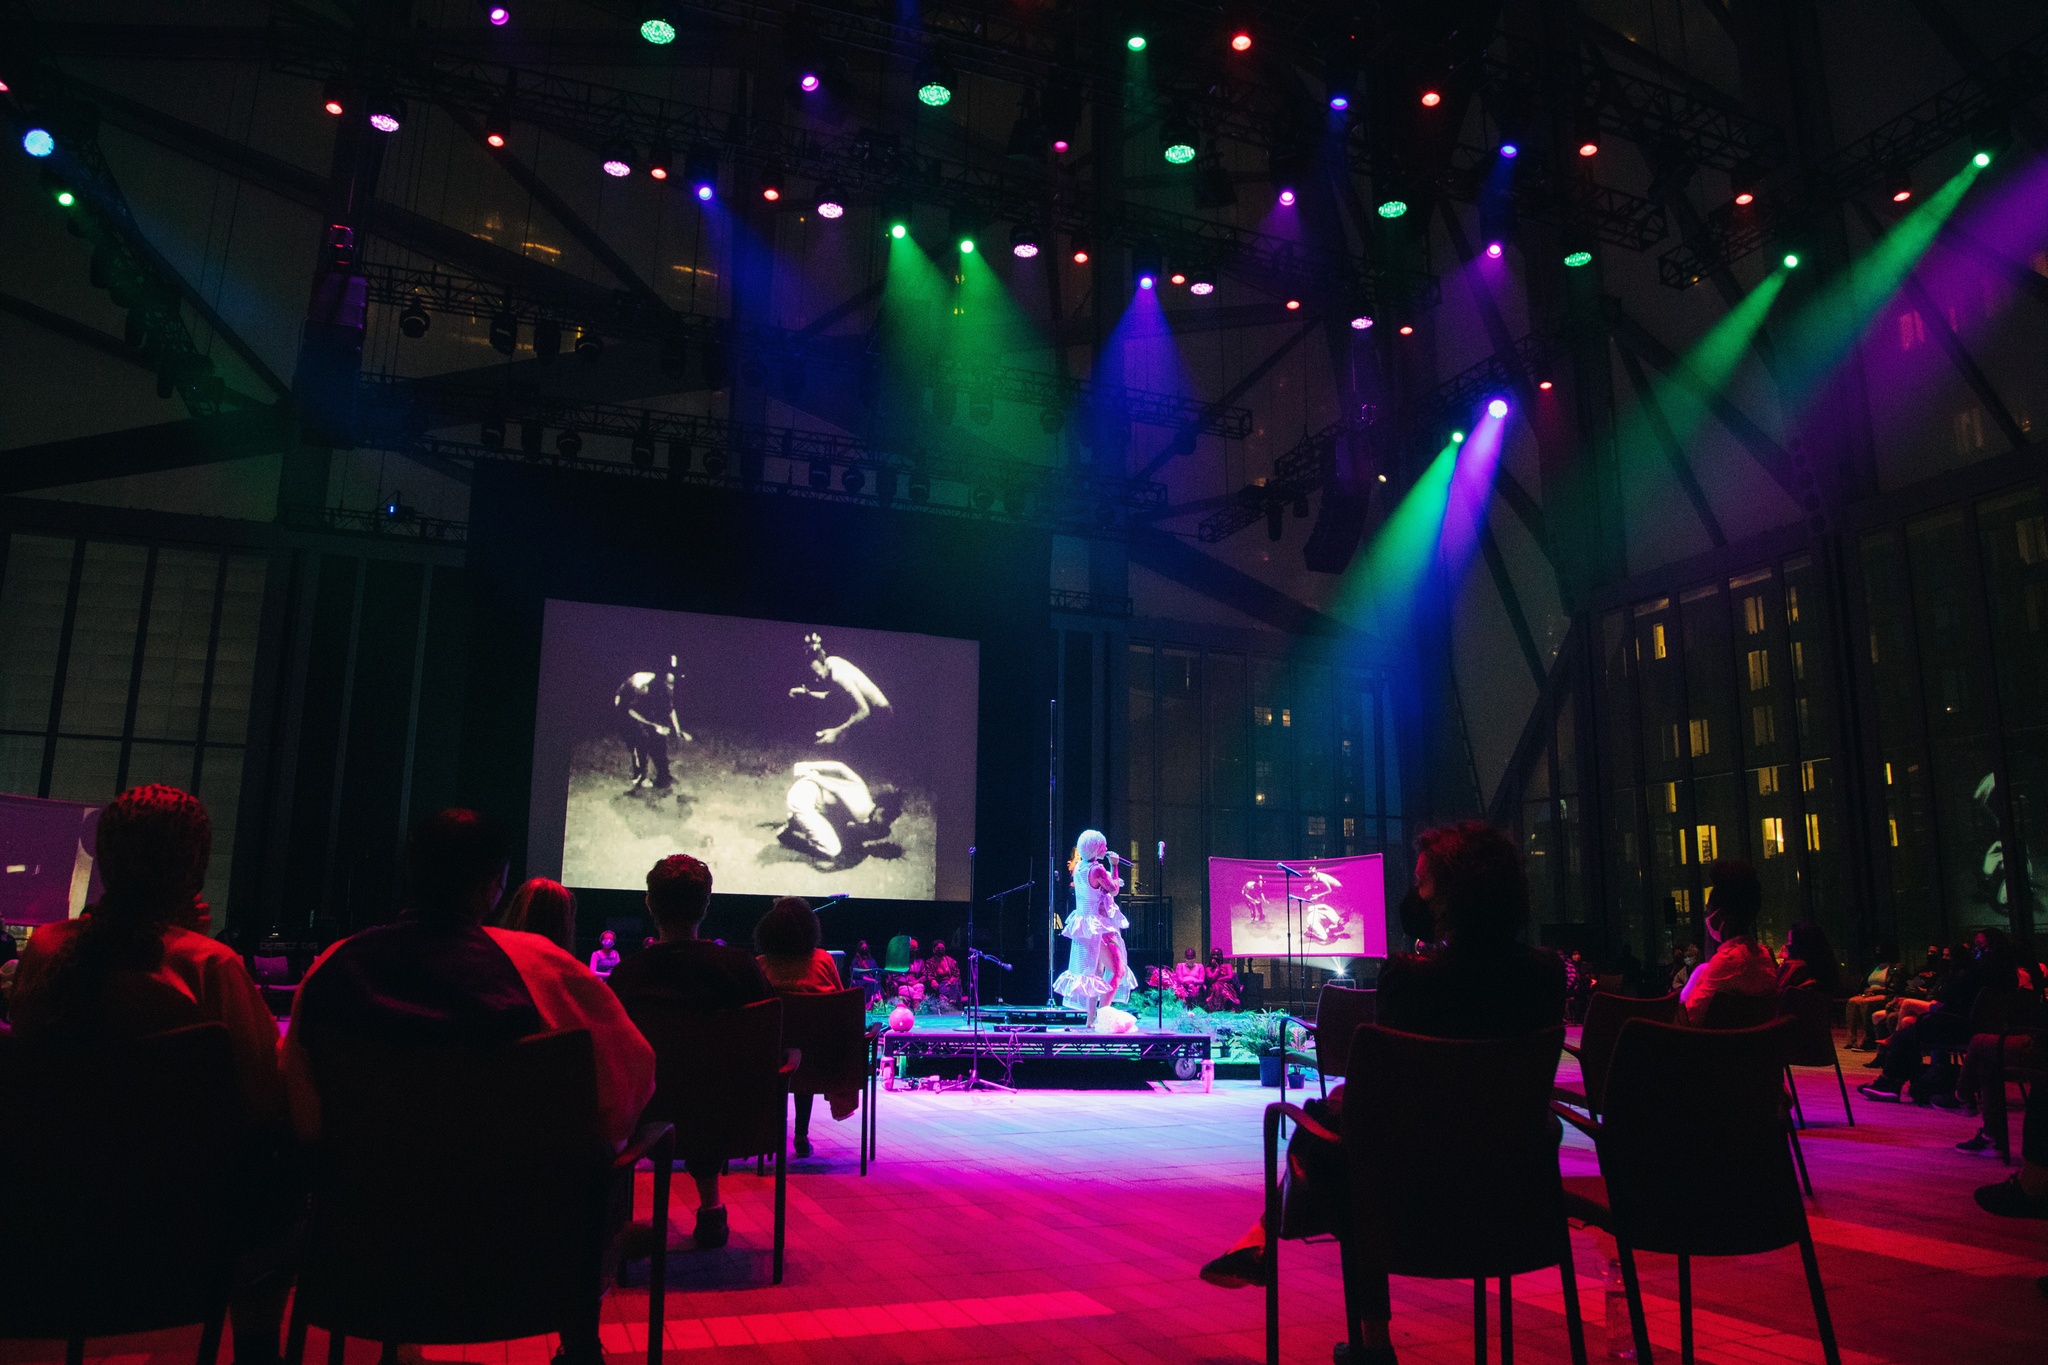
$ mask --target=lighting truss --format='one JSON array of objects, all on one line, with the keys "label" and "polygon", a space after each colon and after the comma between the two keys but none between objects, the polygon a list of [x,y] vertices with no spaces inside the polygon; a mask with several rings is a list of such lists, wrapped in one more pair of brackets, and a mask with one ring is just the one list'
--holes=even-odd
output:
[{"label": "lighting truss", "polygon": [[[906,509],[948,516],[1036,524],[1077,536],[1116,538],[1165,510],[1168,493],[1160,482],[1097,473],[1084,467],[1059,467],[970,459],[933,451],[884,449],[861,437],[620,405],[581,404],[465,384],[365,373],[359,389],[359,446],[461,461],[500,460],[615,476],[715,487],[744,488],[809,499]],[[487,419],[526,422],[629,441],[640,438],[726,452],[729,467],[722,473],[637,466],[629,460],[494,448],[433,433]],[[813,463],[860,470],[869,477],[862,493],[843,492],[834,479],[823,489],[810,486],[809,469]],[[913,475],[929,481],[929,498],[920,503],[905,496]],[[1004,508],[975,507],[976,490],[1000,493]],[[884,475],[896,484],[893,499],[879,496]]]},{"label": "lighting truss", "polygon": [[[524,325],[544,319],[569,329],[579,324],[596,326],[608,337],[657,340],[681,336],[687,345],[722,344],[737,362],[753,360],[775,367],[791,362],[858,373],[866,352],[823,338],[805,338],[798,332],[653,309],[640,297],[623,291],[609,295],[595,312],[573,300],[544,300],[440,269],[424,270],[368,261],[362,265],[370,302],[397,307],[417,302],[433,313],[483,320],[508,311]],[[1144,425],[1179,429],[1189,427],[1226,439],[1245,439],[1254,429],[1254,414],[1247,407],[1210,404],[1194,398],[1117,386],[1016,367],[990,366],[942,352],[927,365],[931,380],[960,390],[1064,413],[1086,408],[1117,410]]]},{"label": "lighting truss", "polygon": [[1768,196],[1741,210],[1725,204],[1706,215],[1702,236],[1672,248],[1659,259],[1659,277],[1665,285],[1682,290],[1785,236],[1796,235],[1811,217],[1883,184],[1899,165],[1912,165],[1966,137],[1973,119],[2001,111],[2004,90],[2015,90],[2026,100],[2040,92],[2023,84],[2048,61],[2048,29],[2029,38],[1984,69],[1964,77],[1820,161],[1804,179],[1796,202]]}]

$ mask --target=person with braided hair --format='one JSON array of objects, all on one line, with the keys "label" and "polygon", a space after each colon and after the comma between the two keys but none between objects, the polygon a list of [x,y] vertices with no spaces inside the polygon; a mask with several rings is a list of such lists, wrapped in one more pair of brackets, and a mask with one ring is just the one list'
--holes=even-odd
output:
[{"label": "person with braided hair", "polygon": [[26,1047],[102,1045],[196,1024],[220,1023],[229,1036],[242,1115],[246,1189],[237,1211],[242,1246],[231,1310],[235,1365],[275,1365],[288,1283],[293,1226],[303,1214],[303,1185],[293,1177],[283,1138],[285,1108],[275,1021],[237,952],[191,927],[206,922],[200,895],[211,852],[211,818],[198,798],[170,786],[131,787],[100,813],[94,842],[103,895],[78,919],[42,925],[33,933],[19,963],[13,1011],[16,1039]]}]

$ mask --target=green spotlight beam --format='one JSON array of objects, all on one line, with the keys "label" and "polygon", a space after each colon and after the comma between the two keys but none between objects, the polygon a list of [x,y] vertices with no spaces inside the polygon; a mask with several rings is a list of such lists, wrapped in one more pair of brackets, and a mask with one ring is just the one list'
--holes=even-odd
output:
[{"label": "green spotlight beam", "polygon": [[1365,553],[1357,557],[1346,572],[1333,603],[1333,614],[1348,625],[1393,647],[1406,639],[1414,611],[1436,555],[1458,456],[1458,443],[1445,444],[1378,531]]},{"label": "green spotlight beam", "polygon": [[[958,283],[952,294],[949,343],[952,353],[971,374],[1015,363],[1020,355],[1049,353],[1050,344],[1016,303],[990,254],[979,251],[958,258]],[[1013,453],[1043,450],[1047,439],[1035,411],[1004,403],[997,407],[995,420],[983,429],[987,438]]]}]

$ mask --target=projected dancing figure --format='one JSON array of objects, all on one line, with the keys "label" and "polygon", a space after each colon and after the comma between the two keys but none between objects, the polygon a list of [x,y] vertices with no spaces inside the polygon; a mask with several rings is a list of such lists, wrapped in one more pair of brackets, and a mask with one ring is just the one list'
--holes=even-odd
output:
[{"label": "projected dancing figure", "polygon": [[790,849],[828,862],[850,866],[864,856],[866,844],[886,838],[901,810],[901,798],[894,788],[882,783],[871,790],[866,782],[846,764],[836,761],[803,761],[792,765],[796,780],[785,795],[789,818],[778,832],[778,841]]},{"label": "projected dancing figure", "polygon": [[680,675],[677,657],[673,654],[662,672],[642,671],[631,674],[619,688],[614,699],[615,716],[632,755],[633,791],[639,790],[652,777],[655,791],[664,793],[674,787],[669,765],[668,738],[672,734],[689,743],[694,737],[681,729],[676,713],[675,688]]},{"label": "projected dancing figure", "polygon": [[[1102,1022],[1120,1024],[1131,1016],[1112,1007],[1128,999],[1137,982],[1128,964],[1128,955],[1121,932],[1130,925],[1114,898],[1123,885],[1110,864],[1106,837],[1098,831],[1086,830],[1079,837],[1068,868],[1074,876],[1075,906],[1062,933],[1071,940],[1069,968],[1055,980],[1053,989],[1069,1010],[1086,1010],[1090,1029]],[[1105,1008],[1112,1017],[1104,1021]]]},{"label": "projected dancing figure", "polygon": [[844,721],[816,732],[816,741],[823,744],[836,744],[853,728],[866,722],[878,713],[889,714],[890,701],[861,669],[843,658],[826,652],[820,635],[814,632],[804,638],[811,655],[808,666],[813,681],[790,688],[789,697],[804,696],[819,700],[830,700],[837,692],[851,702],[853,709]]}]

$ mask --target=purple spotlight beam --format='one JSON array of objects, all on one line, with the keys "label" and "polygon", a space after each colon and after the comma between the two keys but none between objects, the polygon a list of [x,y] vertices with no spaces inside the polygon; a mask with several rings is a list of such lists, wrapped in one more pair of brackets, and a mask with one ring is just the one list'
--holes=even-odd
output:
[{"label": "purple spotlight beam", "polygon": [[1502,419],[1508,415],[1509,405],[1505,399],[1496,397],[1489,402],[1487,409],[1488,415],[1496,419]]}]

